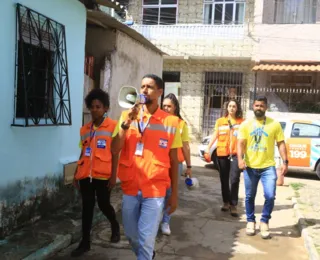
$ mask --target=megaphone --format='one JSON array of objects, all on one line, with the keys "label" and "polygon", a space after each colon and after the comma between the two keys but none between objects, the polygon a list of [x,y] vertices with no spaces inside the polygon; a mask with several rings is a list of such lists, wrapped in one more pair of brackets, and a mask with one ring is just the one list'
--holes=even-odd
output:
[{"label": "megaphone", "polygon": [[137,104],[145,104],[147,100],[147,98],[145,95],[141,94],[139,94],[136,88],[131,86],[123,86],[120,90],[118,97],[118,102],[120,107],[124,108],[129,109],[133,107]]}]

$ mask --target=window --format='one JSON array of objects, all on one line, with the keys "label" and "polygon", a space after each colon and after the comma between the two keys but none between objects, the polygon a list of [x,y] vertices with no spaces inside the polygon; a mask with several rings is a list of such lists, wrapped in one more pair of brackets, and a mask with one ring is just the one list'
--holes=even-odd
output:
[{"label": "window", "polygon": [[283,112],[306,113],[316,113],[320,114],[320,82],[317,81],[317,73],[295,72],[288,73],[282,72],[277,73],[268,73],[267,80],[264,84],[262,82],[257,86],[256,95],[265,95],[268,99],[268,109],[272,112]]},{"label": "window", "polygon": [[286,123],[284,122],[280,122],[281,126],[283,131],[285,131],[286,125]]},{"label": "window", "polygon": [[244,24],[245,8],[245,0],[204,0],[204,23],[207,24]]},{"label": "window", "polygon": [[239,103],[243,106],[241,103],[245,100],[242,98],[243,90],[243,72],[205,72],[204,79],[204,93],[203,126],[203,136],[210,135],[217,119],[224,115],[226,107],[227,101],[231,98],[237,99]]},{"label": "window", "polygon": [[163,25],[176,24],[177,20],[177,9],[178,7],[177,0],[143,0],[143,24],[150,25],[156,25],[161,24]]},{"label": "window", "polygon": [[279,24],[311,24],[316,23],[317,4],[317,0],[276,0],[275,3],[274,23]]},{"label": "window", "polygon": [[293,126],[292,130],[291,137],[305,137],[320,138],[320,126],[311,124],[301,123],[295,123]]},{"label": "window", "polygon": [[65,27],[61,24],[46,17],[30,9],[18,4],[16,11],[17,13],[16,18],[17,22],[16,33],[16,69],[15,92],[15,112],[13,121],[13,125],[22,126],[61,125],[71,125],[71,117],[68,72],[65,35]]}]

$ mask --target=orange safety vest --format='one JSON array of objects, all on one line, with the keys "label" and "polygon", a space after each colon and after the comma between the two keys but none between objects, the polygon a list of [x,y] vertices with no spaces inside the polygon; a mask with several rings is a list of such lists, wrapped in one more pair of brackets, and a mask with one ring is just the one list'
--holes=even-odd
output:
[{"label": "orange safety vest", "polygon": [[[142,135],[140,133],[138,127],[138,120],[133,121],[126,133],[126,137],[119,160],[118,176],[121,181],[122,191],[127,195],[136,196],[139,190],[142,192],[143,197],[147,197],[151,198],[156,197],[164,197],[167,189],[171,186],[170,176],[169,175],[170,161],[169,152],[174,140],[175,133],[179,126],[178,118],[167,113],[158,108],[156,112],[150,117],[150,121]],[[143,143],[143,156],[135,155],[135,153],[138,142]],[[123,111],[121,118],[126,118],[128,111]],[[146,114],[144,114],[142,118],[146,119]]]},{"label": "orange safety vest", "polygon": [[[179,148],[178,151],[178,159],[180,163],[184,162],[185,160],[183,153],[182,148]],[[179,117],[179,124],[180,132],[181,136],[182,136],[184,124],[185,124],[185,121],[180,119]]]},{"label": "orange safety vest", "polygon": [[228,117],[222,117],[217,120],[218,130],[217,128],[218,133],[217,154],[217,156],[224,156],[235,155],[237,152],[237,137],[240,124],[245,120],[241,118],[237,119],[236,118],[236,123],[230,127],[229,121]]},{"label": "orange safety vest", "polygon": [[[81,157],[78,162],[77,171],[75,177],[76,180],[80,180],[88,177],[95,178],[110,178],[111,174],[112,158],[111,149],[112,135],[117,123],[116,121],[106,118],[99,127],[95,131],[93,128],[92,122],[88,123],[82,127],[81,127],[80,131],[82,146],[82,150]],[[88,148],[91,149],[90,155],[85,153]]]}]

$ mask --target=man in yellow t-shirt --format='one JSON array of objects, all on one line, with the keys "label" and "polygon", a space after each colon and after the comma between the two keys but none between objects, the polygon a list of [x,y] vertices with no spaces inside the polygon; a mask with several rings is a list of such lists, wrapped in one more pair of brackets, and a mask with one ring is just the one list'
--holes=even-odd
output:
[{"label": "man in yellow t-shirt", "polygon": [[256,118],[242,122],[239,130],[237,151],[239,168],[244,170],[244,177],[246,194],[245,207],[246,205],[247,224],[246,233],[251,236],[255,234],[255,199],[258,183],[261,178],[264,191],[265,201],[260,222],[261,237],[265,239],[270,238],[269,226],[268,225],[274,205],[277,175],[275,167],[274,153],[275,143],[277,144],[283,163],[281,171],[284,176],[288,168],[287,152],[282,129],[280,123],[264,115],[267,109],[267,99],[264,97],[259,97],[254,100],[253,109]]}]

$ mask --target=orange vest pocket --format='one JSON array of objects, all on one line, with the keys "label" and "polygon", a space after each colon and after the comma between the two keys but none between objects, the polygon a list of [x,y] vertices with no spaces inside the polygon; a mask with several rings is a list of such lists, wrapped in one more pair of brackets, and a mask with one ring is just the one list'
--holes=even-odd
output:
[{"label": "orange vest pocket", "polygon": [[84,159],[82,157],[79,161],[78,159],[77,166],[78,164],[77,169],[77,171],[75,175],[75,179],[79,180],[85,178],[86,178],[89,173],[86,172],[86,168],[84,163]]},{"label": "orange vest pocket", "polygon": [[135,172],[132,166],[133,164],[133,160],[124,160],[119,162],[118,171],[118,178],[123,182],[133,180],[135,176]]},{"label": "orange vest pocket", "polygon": [[95,156],[94,163],[92,170],[100,174],[104,174],[108,175],[111,174],[111,167],[112,165],[111,158],[110,154],[103,150],[103,152],[96,152],[94,156]]},{"label": "orange vest pocket", "polygon": [[153,157],[152,162],[153,166],[148,177],[149,180],[166,180],[170,179],[169,174],[170,163],[163,162],[155,159]]}]

